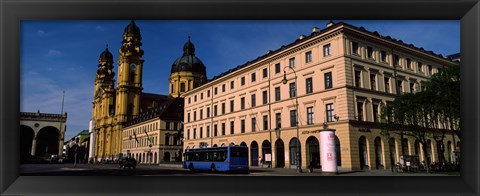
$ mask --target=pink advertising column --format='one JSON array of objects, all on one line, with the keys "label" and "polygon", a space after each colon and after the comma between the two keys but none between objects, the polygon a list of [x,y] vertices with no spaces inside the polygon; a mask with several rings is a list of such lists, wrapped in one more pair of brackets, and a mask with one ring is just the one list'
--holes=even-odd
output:
[{"label": "pink advertising column", "polygon": [[335,139],[335,129],[329,129],[325,126],[324,125],[324,129],[320,131],[320,153],[321,159],[322,173],[327,174],[333,174],[333,175],[337,174],[337,163]]}]

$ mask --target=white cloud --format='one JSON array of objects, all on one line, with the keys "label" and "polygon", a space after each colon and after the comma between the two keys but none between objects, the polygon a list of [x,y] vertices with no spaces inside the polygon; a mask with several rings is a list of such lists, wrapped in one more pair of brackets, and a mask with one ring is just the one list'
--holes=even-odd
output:
[{"label": "white cloud", "polygon": [[62,56],[62,52],[57,50],[52,49],[48,50],[48,51],[46,55],[48,57],[57,57]]},{"label": "white cloud", "polygon": [[39,36],[42,37],[46,35],[45,31],[41,30],[39,30],[35,33]]}]

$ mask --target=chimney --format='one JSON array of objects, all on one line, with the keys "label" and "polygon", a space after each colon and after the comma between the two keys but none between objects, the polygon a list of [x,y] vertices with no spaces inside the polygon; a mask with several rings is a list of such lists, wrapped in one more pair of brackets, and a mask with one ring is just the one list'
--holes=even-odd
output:
[{"label": "chimney", "polygon": [[335,24],[331,19],[327,24],[326,26],[329,27]]},{"label": "chimney", "polygon": [[312,29],[312,33],[316,33],[320,32],[320,28],[316,27],[313,27]]}]

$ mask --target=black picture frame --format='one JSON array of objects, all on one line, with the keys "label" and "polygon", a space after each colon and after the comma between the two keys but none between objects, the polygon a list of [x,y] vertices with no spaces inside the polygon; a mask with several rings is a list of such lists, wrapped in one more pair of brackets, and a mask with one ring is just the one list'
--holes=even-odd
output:
[{"label": "black picture frame", "polygon": [[[479,195],[479,123],[479,81],[480,13],[480,5],[478,0],[395,0],[391,1],[375,0],[328,0],[324,1],[304,0],[290,0],[286,1],[272,0],[182,0],[178,1],[128,0],[107,1],[55,0],[0,0],[0,26],[1,38],[0,47],[1,73],[0,88],[0,191],[2,195],[175,195]],[[138,20],[151,19],[305,19],[313,20],[320,19],[438,19],[461,20],[461,99],[462,137],[461,176],[443,177],[347,177],[335,176],[323,177],[199,177],[195,176],[183,177],[105,177],[73,176],[63,177],[41,176],[19,176],[19,116],[20,20],[76,20],[78,19],[134,19]]]}]

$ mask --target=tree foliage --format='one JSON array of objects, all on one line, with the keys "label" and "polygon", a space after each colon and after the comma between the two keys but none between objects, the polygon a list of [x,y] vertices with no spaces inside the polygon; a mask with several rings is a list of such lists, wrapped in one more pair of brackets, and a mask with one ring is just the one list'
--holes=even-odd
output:
[{"label": "tree foliage", "polygon": [[[422,144],[423,151],[427,153],[427,144],[428,138],[433,138],[438,145],[437,148],[440,156],[439,157],[442,163],[444,162],[443,151],[443,140],[447,132],[452,132],[460,138],[460,79],[459,75],[460,71],[458,66],[450,66],[442,69],[437,73],[432,76],[430,80],[422,84],[422,91],[414,93],[405,93],[396,97],[394,101],[382,106],[381,111],[381,119],[380,127],[384,135],[390,136],[390,134],[399,134],[412,137]],[[427,162],[427,171],[429,171],[428,165],[430,165],[430,158],[424,153],[424,158]]]}]

